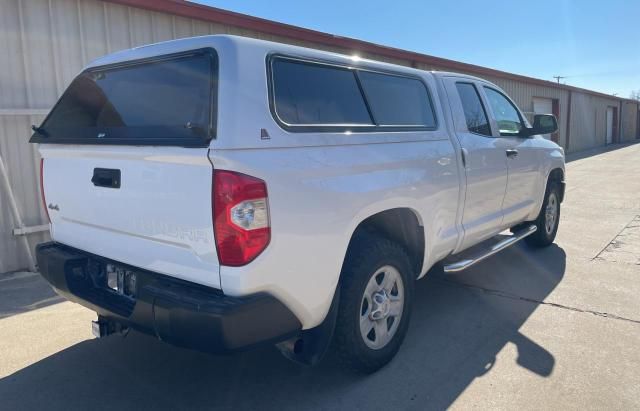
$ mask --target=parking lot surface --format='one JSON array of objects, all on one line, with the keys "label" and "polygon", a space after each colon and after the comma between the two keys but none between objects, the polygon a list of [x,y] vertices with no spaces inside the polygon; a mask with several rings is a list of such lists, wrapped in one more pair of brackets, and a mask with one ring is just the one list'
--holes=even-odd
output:
[{"label": "parking lot surface", "polygon": [[114,336],[98,340],[91,337],[90,322],[96,315],[83,307],[60,299],[36,273],[0,274],[0,409],[187,409],[444,409],[489,409],[640,409],[640,173],[640,144],[583,153],[570,157],[567,166],[567,188],[556,245],[537,251],[521,243],[463,272],[451,276],[434,272],[417,284],[414,310],[408,335],[395,361],[374,375],[364,376],[344,372],[330,354],[318,367],[303,367],[287,361],[274,348],[268,347],[231,356],[218,357],[175,348],[147,336],[131,333],[125,338]]}]

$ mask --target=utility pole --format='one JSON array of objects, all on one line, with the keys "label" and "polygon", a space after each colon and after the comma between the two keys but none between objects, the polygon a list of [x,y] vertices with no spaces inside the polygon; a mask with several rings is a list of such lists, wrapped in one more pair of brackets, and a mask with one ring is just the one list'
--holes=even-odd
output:
[{"label": "utility pole", "polygon": [[560,79],[563,79],[567,77],[565,76],[554,76],[552,77],[556,79],[558,84],[560,83]]}]

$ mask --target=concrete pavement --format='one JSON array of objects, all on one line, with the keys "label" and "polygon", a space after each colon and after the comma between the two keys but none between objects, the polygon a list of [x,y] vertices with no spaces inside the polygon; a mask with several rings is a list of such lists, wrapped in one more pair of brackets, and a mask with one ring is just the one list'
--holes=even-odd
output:
[{"label": "concrete pavement", "polygon": [[556,245],[537,251],[520,244],[462,273],[446,276],[436,272],[418,283],[412,322],[406,341],[396,359],[377,374],[363,377],[342,372],[331,355],[316,368],[302,367],[284,360],[275,349],[269,347],[228,357],[216,357],[171,347],[151,338],[133,333],[126,338],[113,337],[97,340],[91,338],[89,321],[96,317],[92,312],[56,297],[38,276],[31,274],[0,275],[0,409],[46,408],[51,409],[151,408],[266,409],[489,409],[640,409],[640,211],[640,144],[580,154],[567,164],[567,191]]}]

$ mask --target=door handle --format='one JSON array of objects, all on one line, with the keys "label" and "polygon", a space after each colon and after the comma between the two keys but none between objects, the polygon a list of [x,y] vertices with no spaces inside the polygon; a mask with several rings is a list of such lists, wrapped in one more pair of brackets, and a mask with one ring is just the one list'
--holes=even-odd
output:
[{"label": "door handle", "polygon": [[467,162],[468,152],[466,148],[462,148],[461,151],[461,156],[463,168],[466,168],[467,164]]},{"label": "door handle", "polygon": [[121,170],[117,169],[94,168],[93,175],[91,181],[95,186],[111,188],[120,188],[121,182]]},{"label": "door handle", "polygon": [[506,152],[507,157],[512,158],[517,157],[518,155],[518,150],[514,149],[507,149]]}]

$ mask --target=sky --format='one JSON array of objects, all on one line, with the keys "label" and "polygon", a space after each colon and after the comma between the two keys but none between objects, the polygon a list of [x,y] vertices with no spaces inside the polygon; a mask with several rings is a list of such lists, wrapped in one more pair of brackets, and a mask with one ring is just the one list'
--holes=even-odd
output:
[{"label": "sky", "polygon": [[566,76],[560,81],[567,84],[628,98],[632,90],[640,90],[640,0],[539,0],[531,1],[413,0],[397,1],[361,0],[198,0],[197,2],[224,9],[329,33],[529,76],[554,81],[553,76]]}]

